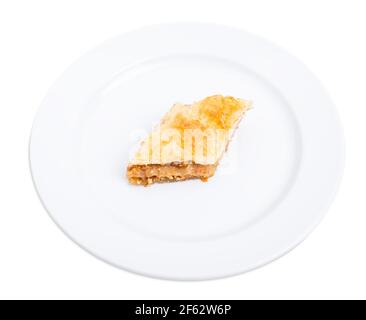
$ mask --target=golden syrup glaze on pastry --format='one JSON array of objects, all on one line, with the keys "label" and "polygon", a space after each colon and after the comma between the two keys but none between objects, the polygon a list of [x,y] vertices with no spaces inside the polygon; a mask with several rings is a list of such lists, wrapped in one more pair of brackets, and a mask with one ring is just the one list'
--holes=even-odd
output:
[{"label": "golden syrup glaze on pastry", "polygon": [[238,114],[242,112],[245,109],[246,105],[242,100],[229,96],[214,95],[206,98],[205,99],[194,104],[186,107],[188,112],[180,112],[176,113],[169,123],[171,128],[184,129],[199,129],[204,130],[209,128],[230,130],[238,119]]},{"label": "golden syrup glaze on pastry", "polygon": [[130,163],[133,165],[140,164],[198,163],[196,164],[216,164],[224,152],[231,136],[232,130],[236,128],[242,116],[250,107],[250,102],[230,96],[214,95],[206,98],[191,105],[187,105],[176,103],[162,119],[160,124],[153,131],[141,144],[139,149]]}]

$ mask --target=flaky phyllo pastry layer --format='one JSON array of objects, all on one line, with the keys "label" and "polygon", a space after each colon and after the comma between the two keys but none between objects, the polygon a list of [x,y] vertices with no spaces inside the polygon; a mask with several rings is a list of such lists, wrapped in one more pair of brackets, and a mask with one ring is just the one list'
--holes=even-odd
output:
[{"label": "flaky phyllo pastry layer", "polygon": [[141,144],[133,159],[128,163],[127,174],[130,184],[147,185],[155,182],[174,181],[198,178],[205,181],[214,174],[219,161],[224,153],[235,129],[238,125],[243,115],[250,108],[251,102],[229,96],[214,95],[206,98],[191,105],[176,104],[165,114],[160,123],[153,131]]}]

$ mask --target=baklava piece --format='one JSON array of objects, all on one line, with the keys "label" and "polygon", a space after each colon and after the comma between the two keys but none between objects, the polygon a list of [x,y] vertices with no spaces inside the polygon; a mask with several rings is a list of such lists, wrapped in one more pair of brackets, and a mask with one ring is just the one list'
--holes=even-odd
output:
[{"label": "baklava piece", "polygon": [[197,178],[206,181],[213,176],[220,160],[228,146],[233,133],[245,112],[250,108],[251,102],[229,96],[213,95],[191,105],[175,104],[163,118],[160,123],[147,138],[143,140],[133,159],[129,163],[127,169],[127,177],[131,184],[146,186],[156,182],[171,182]]}]

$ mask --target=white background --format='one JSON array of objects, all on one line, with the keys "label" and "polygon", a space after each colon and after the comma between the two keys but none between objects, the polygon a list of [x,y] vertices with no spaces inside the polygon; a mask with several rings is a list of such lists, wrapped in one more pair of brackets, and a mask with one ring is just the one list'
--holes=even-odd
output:
[{"label": "white background", "polygon": [[[251,1],[235,0],[153,0],[31,0],[0,0],[0,298],[139,299],[289,299],[366,298],[366,49],[366,4],[363,0]],[[323,222],[307,240],[289,254],[273,263],[250,273],[226,279],[202,282],[179,282],[155,280],[121,271],[96,259],[71,242],[56,226],[47,215],[35,193],[29,172],[28,157],[29,135],[33,118],[50,85],[76,58],[106,39],[148,24],[178,21],[212,22],[235,26],[270,39],[300,58],[321,80],[338,107],[345,131],[346,145],[346,167],[342,184],[337,198]]]}]

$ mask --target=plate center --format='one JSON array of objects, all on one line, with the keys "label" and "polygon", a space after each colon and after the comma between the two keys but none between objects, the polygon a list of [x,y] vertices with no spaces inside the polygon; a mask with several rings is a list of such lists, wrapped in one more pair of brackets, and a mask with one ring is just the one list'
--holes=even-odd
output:
[{"label": "plate center", "polygon": [[[291,109],[281,94],[263,78],[250,70],[250,66],[244,66],[231,61],[209,56],[190,55],[164,57],[141,63],[123,70],[93,96],[83,110],[82,133],[78,157],[86,186],[101,214],[126,227],[131,228],[148,236],[187,241],[221,237],[246,228],[265,216],[282,199],[293,183],[299,165],[301,142],[297,123]],[[129,185],[125,177],[127,162],[139,140],[150,131],[164,113],[176,102],[191,103],[213,94],[231,95],[253,101],[253,108],[245,116],[218,168],[216,175],[206,183],[196,180],[166,184],[156,184],[146,188]]]}]

